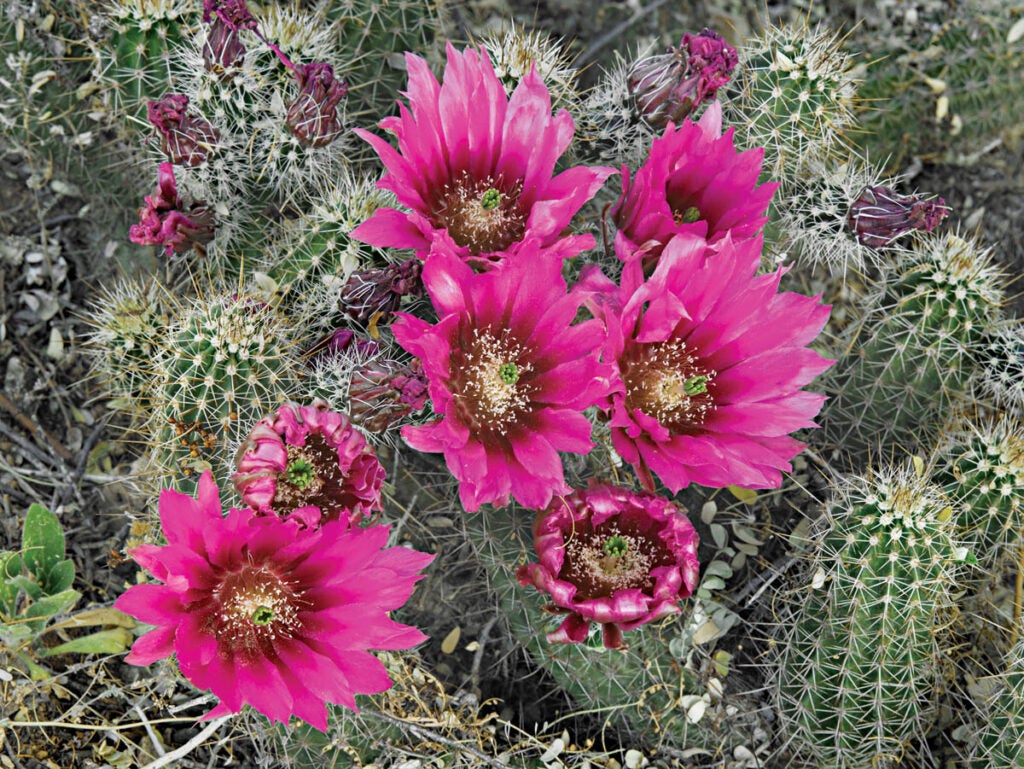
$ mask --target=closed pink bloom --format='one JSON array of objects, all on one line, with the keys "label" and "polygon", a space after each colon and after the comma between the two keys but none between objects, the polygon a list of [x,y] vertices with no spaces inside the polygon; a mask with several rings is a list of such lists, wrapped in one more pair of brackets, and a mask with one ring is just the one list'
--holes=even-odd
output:
[{"label": "closed pink bloom", "polygon": [[680,611],[677,603],[691,594],[698,582],[699,566],[697,558],[698,535],[684,513],[673,502],[655,494],[592,482],[589,488],[555,500],[538,514],[534,527],[534,543],[539,563],[524,565],[516,571],[519,582],[550,595],[555,612],[568,614],[558,629],[546,636],[551,643],[580,643],[586,639],[591,622],[601,623],[604,645],[609,648],[623,647],[622,632]]},{"label": "closed pink bloom", "polygon": [[327,701],[357,710],[354,694],[383,692],[392,685],[383,664],[367,651],[407,649],[426,639],[417,629],[391,620],[386,613],[404,605],[432,556],[400,547],[387,548],[388,527],[350,528],[345,521],[333,521],[315,530],[301,528],[297,522],[257,516],[250,510],[231,509],[225,519],[212,475],[207,471],[200,480],[197,499],[168,489],[161,493],[159,509],[167,546],[143,545],[131,551],[138,564],[163,584],[134,585],[116,601],[115,607],[156,628],[137,640],[125,661],[144,666],[174,654],[183,675],[198,688],[211,690],[221,701],[204,718],[239,712],[246,703],[273,721],[285,723],[294,715],[323,731],[327,724]]},{"label": "closed pink bloom", "polygon": [[755,237],[767,220],[766,212],[778,183],[757,184],[764,151],[759,148],[738,153],[734,146],[732,129],[721,134],[721,103],[713,102],[696,124],[687,118],[678,128],[670,123],[663,136],[654,140],[647,160],[631,179],[626,168],[622,174],[622,194],[611,215],[617,228],[616,242],[619,249],[628,245],[648,248],[648,257],[655,257],[674,234],[700,235],[713,245],[728,233],[736,241]]},{"label": "closed pink bloom", "polygon": [[307,406],[284,404],[276,413],[259,420],[239,450],[237,472],[231,477],[244,502],[258,511],[283,517],[295,517],[310,527],[341,518],[357,523],[363,516],[381,508],[381,491],[386,472],[363,436],[352,425],[347,415],[330,410],[323,401]]},{"label": "closed pink bloom", "polygon": [[412,248],[423,258],[436,238],[442,238],[462,257],[497,258],[516,254],[524,241],[533,238],[546,247],[563,240],[561,256],[568,257],[594,245],[591,236],[561,237],[576,212],[593,196],[615,169],[575,166],[553,177],[555,164],[572,140],[575,124],[565,109],[552,116],[550,93],[534,71],[524,77],[509,98],[485,53],[469,49],[460,53],[449,44],[443,85],[439,84],[423,59],[407,53],[409,106],[399,103],[400,116],[385,118],[379,126],[397,136],[398,151],[383,139],[363,129],[355,131],[375,148],[387,170],[378,186],[392,191],[409,212],[382,207],[350,235],[378,247]]},{"label": "closed pink bloom", "polygon": [[642,252],[618,252],[626,263],[618,287],[594,269],[582,281],[592,293],[588,306],[608,326],[604,358],[618,367],[617,381],[607,402],[614,449],[634,467],[644,487],[654,490],[653,472],[673,493],[691,483],[715,487],[771,488],[781,485],[781,471],[791,470],[789,462],[805,445],[789,436],[796,430],[811,427],[826,397],[800,390],[833,363],[807,347],[821,331],[831,311],[816,298],[778,290],[783,271],[756,276],[761,254],[760,237],[734,242],[729,234],[711,251],[700,237],[677,236],[668,242],[651,276],[645,279]]},{"label": "closed pink bloom", "polygon": [[424,264],[422,280],[439,318],[435,325],[401,312],[392,327],[397,343],[422,361],[434,412],[440,417],[428,425],[403,427],[402,435],[413,448],[427,452],[443,452],[450,472],[460,481],[460,498],[466,511],[476,511],[484,502],[504,506],[512,496],[527,507],[546,507],[553,494],[568,493],[559,452],[588,453],[592,447],[590,422],[582,412],[608,395],[610,369],[597,361],[602,335],[600,321],[573,322],[584,296],[567,293],[559,260],[546,258],[535,242],[524,246],[519,260],[510,261],[503,269],[477,274],[450,248],[439,242]]}]

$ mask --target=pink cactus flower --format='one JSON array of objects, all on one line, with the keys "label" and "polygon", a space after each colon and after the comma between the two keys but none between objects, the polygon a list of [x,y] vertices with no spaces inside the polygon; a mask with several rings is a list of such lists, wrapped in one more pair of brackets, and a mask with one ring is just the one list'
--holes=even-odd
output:
[{"label": "pink cactus flower", "polygon": [[636,100],[638,110],[649,124],[660,129],[665,128],[668,122],[679,123],[701,104],[714,99],[719,89],[727,83],[738,61],[737,52],[721,36],[712,30],[706,28],[698,34],[684,34],[678,48],[669,48],[667,53],[644,58],[634,63],[627,74],[627,87]]},{"label": "pink cactus flower", "polygon": [[616,235],[617,251],[624,249],[631,254],[638,247],[646,247],[649,260],[653,260],[672,236],[681,233],[700,235],[714,245],[729,232],[734,241],[755,237],[767,220],[766,212],[778,183],[757,184],[763,155],[761,148],[738,152],[734,149],[732,128],[723,135],[721,130],[722,106],[714,101],[696,124],[688,119],[679,127],[669,124],[663,136],[654,140],[647,160],[631,179],[627,169],[623,168],[621,197],[611,212],[617,231]]},{"label": "pink cactus flower", "polygon": [[668,242],[649,278],[645,279],[642,252],[618,254],[626,263],[618,287],[593,268],[582,278],[585,289],[594,291],[587,305],[608,327],[603,359],[618,365],[617,381],[606,404],[614,449],[634,467],[645,489],[654,490],[653,472],[674,493],[691,482],[714,487],[771,488],[781,485],[781,471],[790,471],[789,461],[805,447],[788,434],[811,426],[826,397],[800,390],[833,363],[806,347],[820,333],[831,311],[816,298],[778,290],[783,271],[756,276],[761,254],[760,237],[735,241],[727,234],[716,251],[708,250],[702,237],[679,235]]},{"label": "pink cactus flower", "polygon": [[951,213],[943,198],[932,199],[916,195],[902,195],[887,187],[879,185],[866,188],[852,205],[848,217],[848,226],[860,243],[874,249],[883,248],[913,230],[931,232]]},{"label": "pink cactus flower", "polygon": [[424,264],[422,280],[439,318],[435,325],[401,312],[392,327],[397,343],[422,361],[434,410],[440,418],[426,425],[404,427],[401,434],[415,450],[444,453],[448,468],[460,482],[460,498],[466,511],[476,511],[483,503],[507,504],[511,496],[533,509],[546,506],[553,494],[568,493],[559,451],[585,454],[592,448],[590,423],[582,412],[607,395],[610,371],[597,361],[602,335],[600,322],[593,320],[572,324],[584,297],[567,293],[559,260],[547,258],[534,240],[522,246],[520,257],[499,270],[476,274],[445,241],[438,241]]},{"label": "pink cactus flower", "polygon": [[311,528],[341,518],[356,523],[364,516],[381,509],[381,491],[386,472],[362,435],[351,424],[348,416],[330,410],[324,402],[318,401],[309,406],[282,405],[277,412],[258,421],[238,452],[237,472],[231,477],[244,502],[258,511],[286,518],[295,518]]},{"label": "pink cactus flower", "polygon": [[593,196],[615,169],[576,166],[552,177],[556,162],[572,140],[575,123],[565,109],[552,116],[550,93],[534,71],[524,77],[509,98],[485,53],[470,49],[460,53],[449,44],[443,85],[439,85],[423,59],[407,53],[409,107],[399,104],[400,116],[383,119],[379,126],[397,135],[398,151],[383,139],[363,129],[355,131],[375,148],[387,170],[378,186],[393,191],[408,212],[382,207],[350,235],[378,247],[411,248],[424,257],[435,239],[441,236],[462,258],[496,259],[516,254],[524,240],[533,238],[546,247],[563,240],[563,257],[570,257],[594,244],[590,235],[562,236],[575,213]]},{"label": "pink cactus flower", "polygon": [[551,596],[554,612],[568,614],[558,629],[546,636],[552,643],[580,643],[586,639],[591,621],[601,624],[605,648],[622,648],[622,632],[680,611],[677,603],[691,594],[698,583],[699,565],[697,557],[698,535],[685,514],[674,503],[656,494],[592,482],[590,487],[558,499],[538,513],[534,527],[534,543],[539,563],[522,566],[517,571],[517,581]]},{"label": "pink cactus flower", "polygon": [[357,710],[354,694],[383,692],[392,685],[383,664],[367,651],[408,649],[426,639],[416,628],[395,622],[386,613],[403,606],[432,556],[401,547],[387,548],[388,527],[352,528],[344,521],[331,522],[316,530],[302,529],[296,522],[257,516],[250,510],[231,509],[225,519],[212,475],[206,471],[200,480],[197,499],[168,489],[162,492],[158,508],[167,546],[142,545],[131,552],[138,564],[163,584],[134,585],[115,602],[116,608],[157,627],[137,640],[125,661],[145,666],[174,654],[183,675],[198,688],[211,690],[221,701],[204,718],[236,713],[247,703],[272,721],[287,723],[293,714],[324,732],[327,725],[327,701]]},{"label": "pink cactus flower", "polygon": [[145,206],[139,209],[139,224],[130,226],[129,235],[131,242],[141,245],[164,245],[166,257],[194,249],[201,255],[205,255],[205,245],[213,239],[215,232],[215,224],[212,212],[202,201],[187,206],[179,196],[172,163],[164,162],[159,165],[157,186],[152,196],[145,196]]}]

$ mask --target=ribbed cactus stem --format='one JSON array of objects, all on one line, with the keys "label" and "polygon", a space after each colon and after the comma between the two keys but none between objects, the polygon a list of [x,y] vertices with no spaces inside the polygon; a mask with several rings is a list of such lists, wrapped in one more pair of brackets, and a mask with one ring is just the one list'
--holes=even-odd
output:
[{"label": "ribbed cactus stem", "polygon": [[922,741],[935,716],[939,613],[949,605],[948,592],[961,552],[954,540],[955,520],[939,490],[909,470],[894,470],[870,480],[849,480],[838,492],[830,507],[830,528],[807,560],[803,584],[784,597],[774,639],[778,665],[773,691],[782,732],[794,752],[830,769],[874,769],[896,765],[907,755],[922,750]]},{"label": "ribbed cactus stem", "polygon": [[955,234],[917,239],[914,249],[898,251],[891,278],[868,300],[870,309],[862,322],[851,326],[842,342],[843,356],[827,376],[826,386],[832,396],[822,413],[825,437],[845,455],[861,459],[879,448],[887,454],[896,447],[910,451],[918,447],[931,450],[939,428],[955,404],[969,394],[968,384],[980,360],[986,343],[985,329],[996,323],[1002,298],[998,271],[992,265],[991,251]]}]

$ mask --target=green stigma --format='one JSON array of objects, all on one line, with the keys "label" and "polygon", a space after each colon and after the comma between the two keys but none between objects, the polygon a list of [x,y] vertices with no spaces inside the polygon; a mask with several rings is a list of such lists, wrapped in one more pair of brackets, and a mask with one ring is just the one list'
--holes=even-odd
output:
[{"label": "green stigma", "polygon": [[498,207],[501,199],[501,194],[496,188],[490,188],[484,192],[481,198],[481,205],[484,210],[490,211]]},{"label": "green stigma", "polygon": [[273,610],[269,607],[261,605],[254,610],[251,617],[254,624],[264,626],[270,624],[274,617]]},{"label": "green stigma", "polygon": [[497,371],[502,382],[508,385],[513,385],[518,381],[519,375],[517,367],[514,363],[507,363],[501,365]]},{"label": "green stigma", "polygon": [[628,549],[628,544],[625,538],[619,535],[613,535],[604,542],[603,548],[605,553],[609,556],[618,558],[624,556]]},{"label": "green stigma", "polygon": [[691,206],[685,210],[682,216],[682,223],[694,223],[701,219],[701,212],[697,207]]},{"label": "green stigma", "polygon": [[684,393],[688,396],[693,396],[707,392],[707,387],[708,377],[702,375],[692,377],[685,382],[683,386]]},{"label": "green stigma", "polygon": [[286,472],[289,483],[301,490],[306,488],[311,482],[314,476],[314,468],[311,462],[304,458],[298,458],[288,465]]}]

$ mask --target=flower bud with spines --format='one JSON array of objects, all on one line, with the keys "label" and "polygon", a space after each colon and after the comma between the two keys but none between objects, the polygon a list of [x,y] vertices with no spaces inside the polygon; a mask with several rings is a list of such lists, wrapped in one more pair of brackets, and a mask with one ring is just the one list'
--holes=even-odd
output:
[{"label": "flower bud with spines", "polygon": [[957,403],[972,398],[972,379],[984,353],[988,330],[998,322],[1003,296],[999,272],[993,265],[991,250],[951,232],[943,235],[914,238],[913,250],[899,249],[894,260],[893,274],[865,300],[868,307],[865,317],[847,328],[838,348],[847,351],[824,378],[830,398],[822,412],[823,437],[846,456],[862,458],[876,451],[932,449],[940,426]]},{"label": "flower bud with spines", "polygon": [[866,769],[896,766],[907,754],[926,753],[924,739],[937,713],[936,693],[942,612],[948,608],[962,552],[954,536],[956,521],[941,491],[910,469],[885,470],[873,478],[844,480],[828,507],[826,527],[805,559],[802,583],[776,603],[779,614],[773,639],[776,661],[772,693],[783,737],[792,751],[819,766],[840,769]]}]

